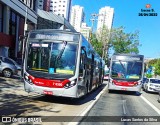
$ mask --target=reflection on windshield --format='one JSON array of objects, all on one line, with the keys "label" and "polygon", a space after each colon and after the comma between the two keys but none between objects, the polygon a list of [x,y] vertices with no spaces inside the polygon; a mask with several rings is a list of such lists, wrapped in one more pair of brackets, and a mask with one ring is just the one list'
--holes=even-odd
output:
[{"label": "reflection on windshield", "polygon": [[27,63],[27,68],[30,70],[37,70],[47,72],[50,74],[60,73],[69,74],[74,74],[75,69],[76,59],[77,45],[75,44],[64,41],[60,41],[62,42],[33,42],[29,44],[29,49]]},{"label": "reflection on windshield", "polygon": [[125,79],[139,79],[141,78],[142,70],[142,62],[130,62],[118,61],[114,61],[112,65],[112,69],[111,76],[112,78]]}]

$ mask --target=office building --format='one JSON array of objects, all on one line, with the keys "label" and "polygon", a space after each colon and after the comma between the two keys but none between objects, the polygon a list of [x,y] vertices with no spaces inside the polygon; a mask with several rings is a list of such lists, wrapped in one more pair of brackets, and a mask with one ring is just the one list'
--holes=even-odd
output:
[{"label": "office building", "polygon": [[52,13],[53,9],[53,4],[52,6],[53,1],[51,0],[36,0],[36,6],[37,4],[36,8],[36,12],[39,10],[37,9],[43,10],[49,12],[51,11]]},{"label": "office building", "polygon": [[[36,6],[35,0],[0,0],[0,56],[15,58],[19,57],[21,54],[21,43],[19,43],[19,37],[20,35],[24,35],[24,28],[25,26],[27,31],[28,30],[34,29],[37,23],[37,15],[35,12],[35,4]],[[26,24],[28,25],[25,25]]]}]

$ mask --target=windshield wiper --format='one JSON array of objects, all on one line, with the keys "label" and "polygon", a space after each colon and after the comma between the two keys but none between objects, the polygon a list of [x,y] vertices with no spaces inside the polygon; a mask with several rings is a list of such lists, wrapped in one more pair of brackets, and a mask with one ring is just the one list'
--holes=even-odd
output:
[{"label": "windshield wiper", "polygon": [[59,60],[61,58],[67,44],[67,42],[65,40],[63,43],[63,46],[61,50],[57,56],[56,60]]},{"label": "windshield wiper", "polygon": [[126,77],[126,73],[127,75],[126,70],[126,69],[122,63],[120,59],[119,61],[124,70],[124,74],[125,72],[124,77]]}]

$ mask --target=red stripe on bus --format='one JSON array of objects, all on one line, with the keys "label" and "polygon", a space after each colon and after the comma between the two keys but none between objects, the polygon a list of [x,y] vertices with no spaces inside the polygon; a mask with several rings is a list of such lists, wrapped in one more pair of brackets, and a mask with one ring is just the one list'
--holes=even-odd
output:
[{"label": "red stripe on bus", "polygon": [[113,83],[118,86],[123,86],[132,87],[138,84],[138,82],[128,81],[121,81],[113,80]]},{"label": "red stripe on bus", "polygon": [[70,82],[68,79],[62,81],[60,80],[53,80],[38,78],[34,78],[33,76],[29,76],[30,80],[31,79],[33,83],[34,84],[38,86],[40,86],[52,88],[63,88],[66,84]]}]

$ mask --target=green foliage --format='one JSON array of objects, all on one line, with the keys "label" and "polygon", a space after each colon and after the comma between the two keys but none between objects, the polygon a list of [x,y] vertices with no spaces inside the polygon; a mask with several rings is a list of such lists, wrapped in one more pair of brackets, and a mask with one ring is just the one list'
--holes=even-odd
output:
[{"label": "green foliage", "polygon": [[157,63],[157,59],[152,59],[154,60],[150,60],[148,64],[148,66],[152,66],[156,64]]},{"label": "green foliage", "polygon": [[[133,33],[125,33],[124,31],[124,27],[117,28],[110,31],[105,27],[107,26],[102,26],[104,27],[100,30],[99,34],[92,34],[91,39],[91,43],[94,48],[100,56],[104,58],[106,63],[107,63],[108,58],[108,54],[111,49],[115,50],[114,51],[114,53],[129,53],[138,54],[139,52],[139,51],[138,47],[140,46],[139,41],[139,33],[140,32],[136,31]],[[106,54],[107,52],[107,56]]]},{"label": "green foliage", "polygon": [[98,39],[97,39],[95,34],[92,34],[91,39],[91,43],[96,52],[101,56],[102,56],[102,52],[103,46],[102,42],[99,42]]},{"label": "green foliage", "polygon": [[155,75],[160,75],[160,59],[157,59],[157,63],[155,63]]},{"label": "green foliage", "polygon": [[152,74],[146,74],[147,79],[148,78],[152,78]]},{"label": "green foliage", "polygon": [[139,52],[139,51],[138,47],[140,46],[139,41],[139,33],[140,32],[136,31],[133,33],[125,33],[124,31],[124,27],[119,27],[121,28],[114,29],[110,32],[112,32],[114,33],[111,33],[110,42],[112,45],[112,47],[114,51],[114,53],[129,53],[138,54]]},{"label": "green foliage", "polygon": [[152,66],[155,67],[155,75],[160,75],[160,59],[152,59],[154,60],[150,60],[148,63],[148,67]]}]

